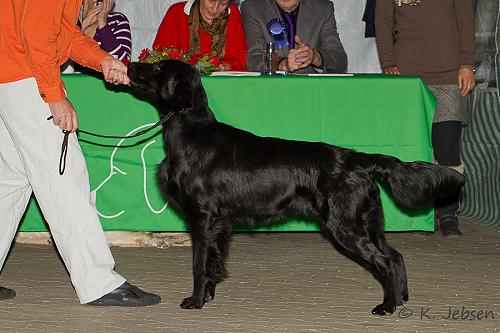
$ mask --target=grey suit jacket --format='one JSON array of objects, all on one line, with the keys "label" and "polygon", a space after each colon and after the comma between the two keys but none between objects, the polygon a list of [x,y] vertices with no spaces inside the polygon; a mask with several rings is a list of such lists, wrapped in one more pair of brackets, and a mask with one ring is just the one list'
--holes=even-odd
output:
[{"label": "grey suit jacket", "polygon": [[[297,20],[296,33],[302,41],[321,53],[323,60],[323,71],[333,73],[343,73],[347,67],[347,56],[339,37],[337,30],[333,3],[329,0],[301,0]],[[247,71],[263,71],[263,51],[265,43],[273,40],[267,29],[267,23],[272,19],[282,19],[275,0],[245,0],[241,5],[241,11],[245,35],[248,44]],[[280,60],[287,57],[289,50],[288,46],[280,49],[277,56]],[[301,69],[296,73],[316,73],[310,65],[308,68]]]}]

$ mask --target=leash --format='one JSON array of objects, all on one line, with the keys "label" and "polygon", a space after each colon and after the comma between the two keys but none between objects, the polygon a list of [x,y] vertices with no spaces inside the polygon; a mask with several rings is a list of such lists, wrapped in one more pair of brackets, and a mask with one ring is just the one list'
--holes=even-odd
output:
[{"label": "leash", "polygon": [[[132,138],[136,137],[141,136],[147,133],[166,122],[166,121],[175,114],[171,110],[167,115],[163,117],[156,123],[152,126],[144,130],[142,130],[133,135],[127,136],[104,135],[82,130],[77,130],[80,132],[91,136],[103,138],[114,138],[121,139]],[[66,166],[66,160],[68,148],[69,135],[72,133],[63,129],[64,137],[62,142],[60,159],[59,164],[59,174],[63,176]],[[53,119],[53,116],[51,116],[46,119],[49,120]]]}]

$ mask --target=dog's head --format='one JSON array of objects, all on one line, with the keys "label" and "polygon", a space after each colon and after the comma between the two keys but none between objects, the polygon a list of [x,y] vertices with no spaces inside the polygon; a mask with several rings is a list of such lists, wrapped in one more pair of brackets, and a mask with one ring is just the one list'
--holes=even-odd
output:
[{"label": "dog's head", "polygon": [[202,86],[200,76],[197,70],[190,65],[178,60],[166,60],[154,64],[140,63],[133,63],[129,64],[127,73],[131,81],[131,86],[138,91],[152,97],[159,105],[161,111],[176,112],[182,110],[207,106],[207,100],[205,92]]}]

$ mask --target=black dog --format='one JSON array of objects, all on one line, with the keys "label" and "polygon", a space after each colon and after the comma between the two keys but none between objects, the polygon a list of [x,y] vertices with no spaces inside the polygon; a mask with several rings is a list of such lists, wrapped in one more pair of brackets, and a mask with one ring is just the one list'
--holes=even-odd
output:
[{"label": "black dog", "polygon": [[194,285],[192,295],[181,302],[181,308],[200,308],[214,298],[216,284],[227,276],[225,266],[233,223],[254,224],[258,221],[268,223],[290,217],[303,217],[318,220],[335,241],[350,254],[361,258],[374,276],[381,282],[384,292],[384,301],[373,309],[372,313],[381,315],[394,312],[397,306],[408,300],[406,272],[402,256],[386,242],[383,232],[383,212],[376,179],[388,187],[397,202],[408,207],[417,207],[438,197],[442,197],[460,190],[466,180],[461,174],[445,167],[422,162],[405,163],[393,157],[376,154],[367,154],[323,143],[312,143],[257,136],[218,122],[209,108],[206,95],[197,71],[189,65],[179,61],[165,61],[155,64],[131,63],[128,74],[134,88],[156,100],[162,118],[171,113],[171,118],[162,126],[167,156],[159,169],[159,182],[166,199],[178,208],[189,225],[193,246],[193,265]]}]

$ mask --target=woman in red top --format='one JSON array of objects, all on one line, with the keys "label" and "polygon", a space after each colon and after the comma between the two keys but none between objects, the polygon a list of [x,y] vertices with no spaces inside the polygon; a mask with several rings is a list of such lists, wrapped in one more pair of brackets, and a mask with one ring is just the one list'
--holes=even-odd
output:
[{"label": "woman in red top", "polygon": [[188,0],[190,1],[173,4],[168,10],[159,28],[152,47],[156,49],[169,48],[175,48],[185,51],[191,51],[218,57],[220,61],[219,70],[226,71],[230,70],[241,71],[246,70],[247,45],[244,34],[240,12],[236,6],[229,4],[229,0]]}]

